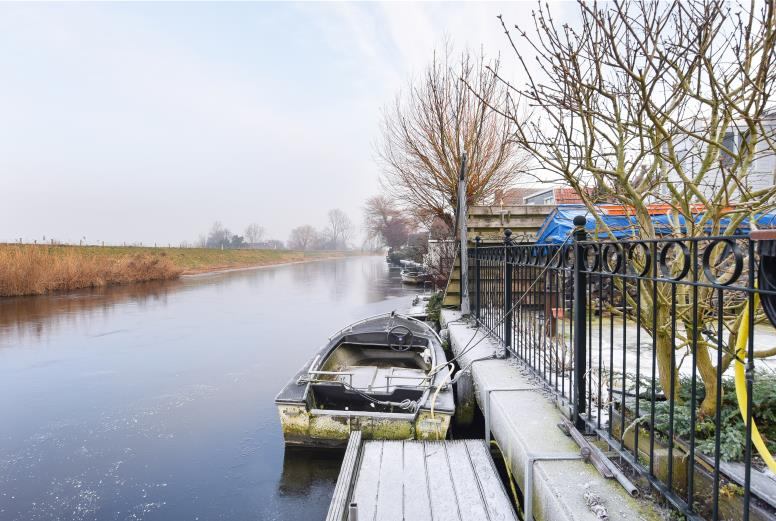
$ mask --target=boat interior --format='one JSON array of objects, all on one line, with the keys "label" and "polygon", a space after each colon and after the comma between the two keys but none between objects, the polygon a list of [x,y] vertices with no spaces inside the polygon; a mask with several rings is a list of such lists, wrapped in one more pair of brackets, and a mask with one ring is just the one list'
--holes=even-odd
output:
[{"label": "boat interior", "polygon": [[[428,375],[433,363],[431,349],[425,338],[416,338],[403,350],[391,349],[388,345],[355,343],[349,342],[345,339],[323,360],[318,371],[313,372],[315,378],[311,382],[311,393],[307,396],[313,400],[313,408],[324,409],[375,410],[375,404],[362,395],[366,394],[379,400],[397,402],[407,399],[418,400],[429,386],[431,379]],[[415,345],[421,341],[424,345]],[[382,411],[384,407],[376,407]]]}]

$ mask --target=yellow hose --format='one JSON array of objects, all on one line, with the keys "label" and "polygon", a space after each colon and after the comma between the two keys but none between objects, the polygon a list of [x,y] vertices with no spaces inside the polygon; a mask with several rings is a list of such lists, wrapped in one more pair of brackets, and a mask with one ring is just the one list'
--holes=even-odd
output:
[{"label": "yellow hose", "polygon": [[[448,379],[450,379],[454,368],[453,364],[451,362],[447,364],[448,366],[448,373],[446,377],[441,381],[433,395],[431,403],[430,414],[432,422],[435,418],[434,411],[435,413],[435,403],[437,399],[439,393],[441,389]],[[439,442],[441,435],[439,425],[436,425],[436,438]]]},{"label": "yellow hose", "polygon": [[[746,350],[749,333],[749,315],[750,311],[748,301],[742,315],[735,348],[736,353],[735,372],[735,384],[737,399],[741,413],[745,424],[747,420],[747,394],[744,363],[741,361],[746,359]],[[758,452],[772,472],[776,473],[776,462],[768,450],[764,441],[760,435],[756,424],[752,417],[752,440]],[[759,299],[757,294],[754,295],[754,307],[757,307]]]},{"label": "yellow hose", "polygon": [[514,502],[521,510],[522,515],[522,507],[516,487],[514,477],[512,473],[510,464],[507,459],[506,455],[501,449],[496,440],[491,440],[491,444],[496,446],[502,456],[505,466],[507,473],[510,486],[513,497]]}]

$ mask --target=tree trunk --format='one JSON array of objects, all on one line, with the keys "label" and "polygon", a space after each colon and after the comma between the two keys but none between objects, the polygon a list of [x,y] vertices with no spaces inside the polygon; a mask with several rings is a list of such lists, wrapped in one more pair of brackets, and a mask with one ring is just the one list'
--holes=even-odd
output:
[{"label": "tree trunk", "polygon": [[716,413],[717,400],[723,397],[717,395],[717,389],[716,382],[718,369],[712,363],[709,353],[709,348],[704,346],[699,346],[697,350],[697,367],[702,379],[705,390],[705,397],[701,403],[699,413],[701,417],[711,416]]},{"label": "tree trunk", "polygon": [[[678,373],[672,364],[671,353],[675,348],[669,331],[659,329],[656,334],[656,341],[655,345],[658,370],[660,384],[666,397],[670,399],[671,387],[671,381],[673,375],[673,395],[674,399],[678,404],[680,401],[678,392],[679,390],[679,382]],[[658,325],[663,321],[658,320]]]}]

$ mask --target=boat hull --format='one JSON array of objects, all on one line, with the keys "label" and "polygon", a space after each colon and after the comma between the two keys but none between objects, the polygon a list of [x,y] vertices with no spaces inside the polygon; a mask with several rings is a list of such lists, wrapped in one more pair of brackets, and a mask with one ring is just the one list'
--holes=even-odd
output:
[{"label": "boat hull", "polygon": [[430,280],[430,277],[426,275],[407,275],[401,274],[401,281],[405,283],[412,284],[419,284],[424,283]]},{"label": "boat hull", "polygon": [[431,411],[421,410],[417,415],[371,412],[317,410],[307,411],[304,405],[286,404],[278,404],[278,408],[285,444],[290,446],[323,447],[335,448],[346,446],[351,431],[361,431],[364,439],[399,440],[442,440],[446,438],[452,414],[435,412],[432,418]]}]

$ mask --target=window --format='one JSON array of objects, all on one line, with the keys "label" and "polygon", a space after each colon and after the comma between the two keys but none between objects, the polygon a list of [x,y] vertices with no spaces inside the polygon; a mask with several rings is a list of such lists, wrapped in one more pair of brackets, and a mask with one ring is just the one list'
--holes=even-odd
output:
[{"label": "window", "polygon": [[[727,132],[724,137],[722,142],[722,146],[727,149],[736,152],[737,150],[736,144],[735,133],[733,132]],[[723,167],[731,167],[734,162],[734,157],[724,151],[720,151],[720,162]]]}]

